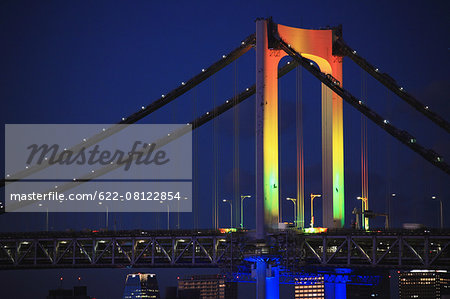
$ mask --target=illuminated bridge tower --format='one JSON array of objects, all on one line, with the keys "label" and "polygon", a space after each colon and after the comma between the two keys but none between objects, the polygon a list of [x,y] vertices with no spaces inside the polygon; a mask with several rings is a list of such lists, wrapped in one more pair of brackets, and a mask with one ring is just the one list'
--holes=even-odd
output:
[{"label": "illuminated bridge tower", "polygon": [[[256,110],[257,120],[256,126],[257,168],[257,231],[258,237],[263,238],[266,229],[274,229],[278,226],[279,190],[278,174],[279,170],[278,135],[278,81],[277,76],[279,61],[287,54],[282,50],[276,49],[273,36],[277,35],[299,53],[317,64],[322,72],[330,74],[342,83],[342,57],[333,55],[333,40],[340,34],[338,29],[312,30],[296,28],[275,24],[265,19],[257,19],[256,24],[256,94],[257,106]],[[343,116],[342,99],[332,92],[329,88],[322,84],[322,179],[323,211],[323,226],[328,228],[343,227],[344,223],[344,182],[343,147]]]}]

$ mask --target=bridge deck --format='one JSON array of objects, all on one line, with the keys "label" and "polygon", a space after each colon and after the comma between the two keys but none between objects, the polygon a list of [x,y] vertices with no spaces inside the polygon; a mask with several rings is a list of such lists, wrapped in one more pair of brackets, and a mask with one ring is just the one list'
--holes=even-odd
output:
[{"label": "bridge deck", "polygon": [[180,230],[168,231],[140,231],[73,232],[0,233],[0,269],[46,268],[133,267],[216,267],[231,268],[247,264],[251,256],[273,256],[284,268],[294,272],[306,267],[330,267],[404,269],[441,269],[450,267],[450,231],[388,231],[366,232],[350,230],[342,230],[319,234],[305,234],[292,231],[281,231],[270,234],[263,246],[252,238],[252,232],[223,233],[211,230],[191,231]]}]

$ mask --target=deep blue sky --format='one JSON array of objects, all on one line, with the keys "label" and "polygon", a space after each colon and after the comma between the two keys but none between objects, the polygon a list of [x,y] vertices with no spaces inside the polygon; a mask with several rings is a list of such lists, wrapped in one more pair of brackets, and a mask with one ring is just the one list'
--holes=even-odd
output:
[{"label": "deep blue sky", "polygon": [[[444,1],[350,1],[339,3],[335,1],[231,1],[223,2],[201,1],[172,2],[164,1],[3,1],[0,5],[0,97],[2,104],[0,115],[3,124],[26,123],[114,123],[171,90],[239,45],[240,41],[255,31],[254,19],[273,16],[275,22],[298,27],[313,28],[342,24],[345,41],[372,63],[395,78],[406,89],[446,119],[450,119],[450,99],[445,89],[449,86],[450,22],[448,17],[449,5]],[[438,226],[439,204],[430,200],[434,194],[444,200],[444,214],[449,214],[450,178],[371,123],[369,127],[369,196],[372,209],[384,213],[388,196],[393,192],[398,195],[392,203],[393,225],[398,227],[405,222],[419,222],[431,227]],[[448,135],[368,76],[366,103],[399,127],[407,130],[424,145],[434,149],[450,162],[450,144]],[[223,102],[234,93],[234,63],[215,76],[215,90],[210,80],[139,123],[184,123],[213,107],[213,93],[218,104]],[[303,86],[306,193],[321,192],[320,135],[320,83],[303,70]],[[295,81],[295,71],[280,80],[281,132],[281,198],[295,196]],[[196,199],[200,208],[196,213],[181,215],[182,227],[191,228],[194,216],[202,215],[198,222],[201,228],[211,227],[212,179],[212,125],[207,125],[196,132],[199,150],[194,162],[198,170],[193,182],[199,189]],[[344,103],[345,177],[347,220],[349,224],[351,209],[358,204],[355,197],[360,195],[360,114]],[[240,123],[241,193],[254,194],[254,97],[239,106]],[[233,197],[233,111],[219,117],[220,146],[219,199]],[[96,214],[76,215],[53,215],[49,216],[52,230],[95,228],[104,227],[104,215]],[[8,214],[0,216],[0,230],[5,231],[28,231],[45,229],[45,214]],[[149,214],[125,215],[111,215],[110,223],[116,223],[117,229],[141,228],[145,229],[162,228],[166,221],[165,215]],[[238,90],[254,84],[254,50],[238,60]],[[344,59],[344,86],[357,96],[361,95],[361,72],[352,61]],[[119,298],[120,284],[107,289],[93,279],[87,282],[92,294],[100,298]],[[246,201],[246,225],[254,226],[254,198]],[[33,277],[39,272],[9,272],[8,285],[14,286],[13,277]],[[229,207],[221,205],[220,226],[229,224]],[[292,204],[287,202],[283,204],[284,220],[292,220]],[[55,279],[32,291],[43,296],[47,287],[58,286]],[[315,208],[317,220],[321,224],[321,203],[318,199]],[[119,281],[124,278],[124,273],[109,271],[108,275]],[[5,284],[6,274],[0,273],[0,285]],[[164,271],[163,277],[174,278],[170,271]],[[383,225],[380,218],[374,225]],[[309,211],[304,217],[309,223]],[[20,290],[27,299],[26,290]],[[2,145],[0,155],[5,156]]]}]

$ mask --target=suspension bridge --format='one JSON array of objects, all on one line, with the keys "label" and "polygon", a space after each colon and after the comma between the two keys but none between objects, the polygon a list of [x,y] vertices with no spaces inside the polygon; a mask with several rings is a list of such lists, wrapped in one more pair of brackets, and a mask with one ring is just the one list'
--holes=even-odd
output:
[{"label": "suspension bridge", "polygon": [[[228,274],[229,279],[240,281],[257,281],[257,298],[278,298],[279,283],[291,283],[293,279],[319,270],[328,275],[329,283],[376,283],[366,271],[393,269],[448,269],[450,265],[450,232],[443,230],[385,230],[369,231],[369,201],[367,193],[367,173],[363,166],[361,223],[363,230],[344,228],[345,218],[349,214],[344,205],[344,183],[343,100],[364,116],[441,171],[450,174],[450,167],[439,154],[421,144],[407,131],[396,127],[343,87],[342,65],[344,57],[348,57],[387,88],[446,132],[450,134],[450,124],[427,106],[411,95],[391,77],[368,62],[344,41],[341,26],[316,30],[296,28],[277,24],[270,19],[256,19],[256,33],[245,38],[237,48],[224,55],[217,61],[171,91],[110,127],[70,149],[75,152],[83,147],[89,147],[146,117],[194,88],[252,49],[256,50],[256,83],[237,93],[231,98],[189,122],[186,126],[158,140],[156,146],[161,147],[183,135],[202,126],[255,95],[256,123],[256,229],[219,230],[218,219],[219,211],[218,202],[214,202],[214,224],[212,230],[114,231],[10,233],[0,234],[0,269],[84,268],[97,267],[218,267]],[[279,214],[279,147],[278,78],[300,66],[322,83],[322,172],[323,230],[307,230],[305,226],[303,162],[301,138],[297,138],[297,196],[295,200],[296,216],[293,228],[280,227]],[[57,187],[61,193],[76,186],[95,179],[121,166],[113,163]],[[2,186],[18,181],[51,166],[43,163],[6,176]],[[301,120],[296,123],[297,137],[301,135]],[[290,56],[286,64],[279,66],[281,58]],[[363,165],[367,158],[367,152],[362,160]],[[215,157],[214,168],[219,160]]]}]

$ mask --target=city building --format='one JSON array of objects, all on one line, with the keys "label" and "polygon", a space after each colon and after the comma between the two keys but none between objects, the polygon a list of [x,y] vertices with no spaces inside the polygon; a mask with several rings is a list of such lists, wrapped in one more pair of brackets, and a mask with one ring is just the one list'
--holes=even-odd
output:
[{"label": "city building", "polygon": [[47,299],[91,299],[91,297],[87,295],[87,287],[85,286],[76,286],[72,289],[59,289],[49,290],[49,295],[48,293]]},{"label": "city building", "polygon": [[134,274],[128,274],[126,280],[124,292],[123,299],[152,298],[160,299],[160,294],[157,281],[156,274],[146,274],[136,273]]},{"label": "city building", "polygon": [[317,275],[319,276],[313,276],[297,278],[295,279],[294,292],[294,298],[297,299],[325,299],[325,291],[324,280],[323,276]]},{"label": "city building", "polygon": [[178,295],[180,299],[183,298],[218,299],[233,299],[237,298],[237,292],[238,288],[236,282],[230,282],[226,281],[222,275],[194,275],[188,278],[180,279],[178,281]]},{"label": "city building", "polygon": [[177,287],[175,286],[169,286],[165,288],[165,299],[178,299],[177,292]]},{"label": "city building", "polygon": [[439,299],[450,298],[450,274],[445,270],[412,270],[399,273],[399,298],[402,299],[418,298],[423,299]]},{"label": "city building", "polygon": [[377,298],[391,298],[391,291],[390,289],[391,277],[388,272],[380,272],[376,271],[379,273],[373,273],[373,276],[378,276],[379,278],[377,284],[363,283],[347,283],[346,288],[347,299]]},{"label": "city building", "polygon": [[[294,288],[294,298],[299,299],[323,299],[327,298],[327,292],[335,292],[334,288],[329,289],[325,285],[324,277],[321,275],[313,275],[306,277],[296,278]],[[382,277],[377,285],[365,284],[346,284],[345,287],[346,298],[351,299],[374,298],[390,298],[389,281],[387,274],[385,279]]]}]

